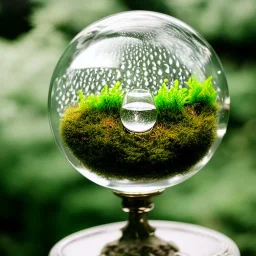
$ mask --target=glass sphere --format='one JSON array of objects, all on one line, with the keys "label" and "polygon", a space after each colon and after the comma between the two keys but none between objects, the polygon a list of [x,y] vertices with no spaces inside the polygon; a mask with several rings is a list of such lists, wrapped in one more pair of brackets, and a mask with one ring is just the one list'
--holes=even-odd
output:
[{"label": "glass sphere", "polygon": [[221,63],[211,46],[193,29],[184,23],[168,15],[145,11],[133,11],[113,15],[94,23],[83,30],[73,39],[61,57],[53,73],[49,94],[49,113],[52,130],[59,147],[71,164],[83,175],[97,184],[127,193],[145,193],[165,188],[179,183],[187,179],[200,170],[209,160],[215,151],[226,131],[229,113],[229,98],[227,82]]}]

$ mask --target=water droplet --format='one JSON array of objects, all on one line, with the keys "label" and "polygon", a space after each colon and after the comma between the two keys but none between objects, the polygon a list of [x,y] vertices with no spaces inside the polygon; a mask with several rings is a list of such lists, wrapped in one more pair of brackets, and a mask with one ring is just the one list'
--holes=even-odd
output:
[{"label": "water droplet", "polygon": [[148,90],[139,89],[135,89],[127,93],[125,97],[121,108],[120,113],[121,120],[125,128],[129,131],[133,132],[140,133],[148,131],[153,128],[157,117],[157,113],[153,98],[151,94]]},{"label": "water droplet", "polygon": [[163,65],[166,67],[165,72],[168,73],[170,72],[170,69],[168,65],[166,64]]},{"label": "water droplet", "polygon": [[126,73],[127,77],[130,77],[131,76],[131,72],[128,70]]}]

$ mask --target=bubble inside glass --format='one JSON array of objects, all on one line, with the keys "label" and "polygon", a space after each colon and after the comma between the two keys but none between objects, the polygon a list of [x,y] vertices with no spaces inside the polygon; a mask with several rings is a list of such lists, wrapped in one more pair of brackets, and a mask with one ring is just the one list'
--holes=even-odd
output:
[{"label": "bubble inside glass", "polygon": [[49,109],[51,126],[58,145],[69,161],[81,174],[100,185],[127,193],[145,193],[168,187],[179,183],[190,177],[202,168],[212,156],[226,131],[229,111],[229,99],[227,83],[222,66],[216,54],[207,42],[194,30],[184,23],[170,16],[146,11],[136,11],[117,14],[98,21],[81,31],[71,42],[59,60],[52,77],[49,95]]}]

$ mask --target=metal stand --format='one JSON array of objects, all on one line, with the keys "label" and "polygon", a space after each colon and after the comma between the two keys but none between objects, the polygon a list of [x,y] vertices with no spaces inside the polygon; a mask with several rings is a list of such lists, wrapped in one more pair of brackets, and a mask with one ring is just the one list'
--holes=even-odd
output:
[{"label": "metal stand", "polygon": [[123,210],[129,213],[129,219],[128,223],[123,222],[119,223],[114,223],[87,229],[71,235],[63,239],[54,246],[49,255],[50,256],[130,256],[185,256],[240,256],[239,250],[233,241],[224,235],[215,231],[195,225],[166,221],[150,221],[154,228],[147,222],[147,212],[154,208],[151,202],[151,198],[161,193],[160,191],[153,194],[147,195],[130,195],[114,192],[123,199]]},{"label": "metal stand", "polygon": [[115,194],[123,199],[123,210],[129,213],[128,223],[122,230],[122,236],[119,240],[107,245],[102,251],[101,256],[172,256],[178,251],[177,247],[167,242],[162,240],[154,235],[155,228],[149,225],[147,218],[147,212],[153,209],[154,205],[151,201],[152,197],[158,195],[163,191],[158,191],[154,193],[142,195],[143,194],[125,194],[114,191]]},{"label": "metal stand", "polygon": [[[224,235],[218,232],[202,227],[196,225],[167,221],[149,221],[156,229],[156,236],[166,241],[173,241],[178,245],[179,251],[174,256],[240,256],[239,250],[233,241]],[[102,249],[108,244],[121,238],[122,234],[121,229],[125,226],[126,222],[119,222],[95,227],[78,232],[68,236],[57,243],[50,252],[49,256],[98,256],[102,253]]]}]

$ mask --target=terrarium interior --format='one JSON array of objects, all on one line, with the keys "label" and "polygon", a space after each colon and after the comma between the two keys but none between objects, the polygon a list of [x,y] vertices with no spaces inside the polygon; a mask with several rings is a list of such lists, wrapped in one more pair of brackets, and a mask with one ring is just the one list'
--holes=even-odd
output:
[{"label": "terrarium interior", "polygon": [[111,16],[89,26],[74,38],[62,56],[53,74],[49,98],[49,105],[51,124],[57,143],[73,166],[85,176],[98,184],[124,192],[146,192],[164,188],[178,183],[193,175],[207,163],[219,144],[225,132],[228,119],[229,103],[228,89],[225,76],[220,62],[214,51],[200,35],[187,25],[169,16],[147,12],[128,12]]}]

